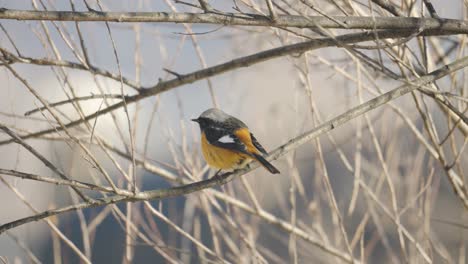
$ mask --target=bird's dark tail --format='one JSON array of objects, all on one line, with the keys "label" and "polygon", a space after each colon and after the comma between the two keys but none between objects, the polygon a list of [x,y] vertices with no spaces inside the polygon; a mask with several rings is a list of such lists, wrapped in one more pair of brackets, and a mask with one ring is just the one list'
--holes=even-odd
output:
[{"label": "bird's dark tail", "polygon": [[273,174],[277,174],[281,172],[280,171],[264,158],[259,154],[254,154],[255,159],[266,169],[271,173]]}]

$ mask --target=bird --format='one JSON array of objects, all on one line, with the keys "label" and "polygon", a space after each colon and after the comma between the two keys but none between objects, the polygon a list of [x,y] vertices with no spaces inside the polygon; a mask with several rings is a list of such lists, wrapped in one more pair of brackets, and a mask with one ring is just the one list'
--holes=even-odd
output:
[{"label": "bird", "polygon": [[208,165],[213,168],[218,169],[214,177],[218,176],[219,172],[223,170],[233,170],[246,167],[253,159],[258,162],[267,170],[273,174],[277,174],[281,172],[263,157],[267,152],[250,131],[246,124],[240,120],[228,114],[217,108],[210,108],[202,113],[197,119],[190,119],[199,124],[201,135],[201,143],[202,153]]}]

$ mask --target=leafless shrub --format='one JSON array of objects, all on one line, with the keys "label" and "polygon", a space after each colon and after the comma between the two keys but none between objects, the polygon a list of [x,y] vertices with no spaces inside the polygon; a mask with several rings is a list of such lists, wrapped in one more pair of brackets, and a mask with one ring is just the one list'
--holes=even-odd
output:
[{"label": "leafless shrub", "polygon": [[[355,1],[271,0],[197,1],[53,1],[33,0],[29,3],[7,0],[0,12],[2,82],[0,112],[0,177],[1,199],[0,253],[2,262],[69,262],[268,263],[339,263],[343,262],[426,263],[466,263],[467,178],[468,106],[466,1]],[[267,175],[257,164],[214,178],[200,155],[198,128],[188,120],[209,107],[219,107],[244,120],[271,151],[269,157],[281,171],[281,175]]]}]

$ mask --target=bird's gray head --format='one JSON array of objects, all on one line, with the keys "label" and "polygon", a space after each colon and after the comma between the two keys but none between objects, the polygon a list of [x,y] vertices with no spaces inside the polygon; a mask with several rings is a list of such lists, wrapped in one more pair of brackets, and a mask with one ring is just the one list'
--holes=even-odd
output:
[{"label": "bird's gray head", "polygon": [[222,122],[226,120],[231,117],[231,116],[227,114],[221,110],[217,108],[210,108],[202,113],[199,118],[203,118],[213,120],[213,121]]},{"label": "bird's gray head", "polygon": [[227,126],[233,126],[242,127],[246,125],[241,122],[241,121],[234,117],[228,114],[227,114],[221,110],[216,108],[210,108],[202,113],[197,119],[192,119],[192,121],[197,122],[202,130],[205,128],[210,127],[219,127],[219,125],[224,124],[220,127]]}]

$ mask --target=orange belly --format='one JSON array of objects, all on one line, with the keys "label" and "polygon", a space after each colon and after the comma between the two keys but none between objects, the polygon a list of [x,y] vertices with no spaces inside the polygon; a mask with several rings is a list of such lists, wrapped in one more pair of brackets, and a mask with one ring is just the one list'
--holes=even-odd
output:
[{"label": "orange belly", "polygon": [[206,138],[205,134],[202,132],[201,140],[202,152],[205,159],[209,166],[218,169],[224,169],[222,170],[231,169],[236,169],[244,167],[251,161],[250,157],[244,154],[237,152],[218,147],[210,144]]}]

